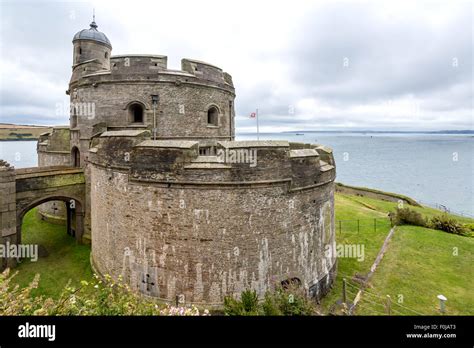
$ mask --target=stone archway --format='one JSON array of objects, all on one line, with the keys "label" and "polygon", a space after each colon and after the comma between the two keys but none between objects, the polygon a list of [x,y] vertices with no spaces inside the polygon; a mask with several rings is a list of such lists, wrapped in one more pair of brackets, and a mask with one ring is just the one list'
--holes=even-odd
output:
[{"label": "stone archway", "polygon": [[[2,185],[2,194],[0,194],[0,225],[1,229],[0,238],[0,245],[12,244],[16,245],[21,243],[23,218],[29,210],[43,203],[53,201],[62,201],[69,205],[69,233],[73,235],[80,244],[84,233],[85,199],[85,180],[83,171],[79,168],[57,166],[53,167],[38,167],[15,169],[0,159],[0,181]],[[0,271],[7,267],[15,267],[16,259],[0,255]]]},{"label": "stone archway", "polygon": [[16,221],[16,242],[21,245],[21,238],[23,219],[26,213],[37,206],[41,205],[43,203],[51,201],[62,201],[66,204],[67,214],[67,233],[75,238],[79,242],[81,242],[84,231],[84,216],[83,203],[78,199],[74,197],[70,197],[53,195],[36,200],[27,205],[17,212]]}]

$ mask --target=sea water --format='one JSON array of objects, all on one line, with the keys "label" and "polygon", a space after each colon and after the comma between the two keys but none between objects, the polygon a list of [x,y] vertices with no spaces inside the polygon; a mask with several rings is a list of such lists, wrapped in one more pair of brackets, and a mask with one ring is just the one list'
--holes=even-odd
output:
[{"label": "sea water", "polygon": [[[299,135],[292,133],[260,133],[260,139],[288,140],[294,142],[318,143],[333,148],[336,165],[337,177],[335,181],[350,185],[367,187],[404,194],[426,204],[435,205],[443,205],[454,212],[474,215],[474,137],[470,135],[429,134],[357,133],[306,133]],[[6,160],[17,168],[37,166],[36,141],[1,141],[0,146],[0,158]],[[238,134],[235,140],[247,140],[256,139],[256,134]]]},{"label": "sea water", "polygon": [[[323,144],[333,149],[336,163],[337,181],[349,185],[366,187],[404,194],[428,205],[443,205],[452,211],[466,214],[474,215],[474,137],[469,135],[430,134],[406,133],[306,133],[298,135],[294,133],[268,133],[259,135],[261,140],[271,139]],[[236,140],[245,140],[256,139],[256,134],[241,134],[236,136]]]}]

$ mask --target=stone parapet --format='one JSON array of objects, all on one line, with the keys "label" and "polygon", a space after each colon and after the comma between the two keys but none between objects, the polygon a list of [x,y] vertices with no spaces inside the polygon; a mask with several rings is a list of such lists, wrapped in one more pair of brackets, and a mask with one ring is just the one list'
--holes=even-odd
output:
[{"label": "stone parapet", "polygon": [[145,139],[149,133],[145,131],[130,130],[103,133],[99,139],[96,146],[91,152],[90,161],[103,167],[111,166],[127,172],[131,180],[142,181],[151,181],[173,183],[192,183],[196,185],[211,183],[221,183],[227,185],[233,182],[240,184],[244,182],[279,182],[286,180],[291,182],[289,189],[307,187],[333,181],[335,177],[334,163],[331,150],[327,148],[318,147],[298,148],[294,149],[287,141],[216,141],[215,154],[211,156],[200,155],[198,141],[182,140],[153,140]]}]

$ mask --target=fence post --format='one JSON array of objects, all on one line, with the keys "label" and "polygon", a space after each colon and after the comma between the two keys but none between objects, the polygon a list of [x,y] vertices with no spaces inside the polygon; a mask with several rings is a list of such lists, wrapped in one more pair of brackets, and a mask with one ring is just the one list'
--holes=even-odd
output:
[{"label": "fence post", "polygon": [[347,302],[346,291],[346,280],[344,277],[343,279],[342,296],[343,303],[345,304]]},{"label": "fence post", "polygon": [[387,295],[387,301],[386,303],[387,313],[390,317],[391,313],[391,299],[390,295]]},{"label": "fence post", "polygon": [[437,296],[438,300],[439,298],[440,306],[440,312],[443,314],[445,314],[446,309],[445,308],[445,303],[447,299],[446,297],[440,294],[440,295]]}]

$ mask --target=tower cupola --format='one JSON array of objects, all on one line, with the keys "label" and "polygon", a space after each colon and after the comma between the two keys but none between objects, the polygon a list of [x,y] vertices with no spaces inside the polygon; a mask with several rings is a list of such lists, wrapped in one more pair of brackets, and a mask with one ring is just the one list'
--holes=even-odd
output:
[{"label": "tower cupola", "polygon": [[84,29],[76,33],[72,41],[73,45],[73,74],[72,81],[83,75],[98,71],[110,69],[110,58],[112,49],[112,45],[106,35],[98,30],[98,26],[95,21],[95,14],[93,20],[90,24],[90,29]]}]

